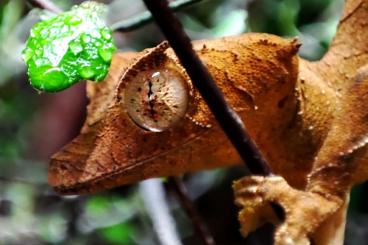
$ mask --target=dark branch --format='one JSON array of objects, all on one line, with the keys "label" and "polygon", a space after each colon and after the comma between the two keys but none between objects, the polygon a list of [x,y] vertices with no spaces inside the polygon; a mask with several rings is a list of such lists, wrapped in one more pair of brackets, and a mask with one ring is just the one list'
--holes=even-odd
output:
[{"label": "dark branch", "polygon": [[220,125],[246,164],[252,174],[263,175],[270,175],[271,171],[268,164],[247,132],[245,126],[238,115],[232,109],[228,104],[208,71],[192,48],[190,40],[183,30],[183,28],[170,9],[166,0],[143,0],[172,47],[191,79],[193,83],[204,99]]},{"label": "dark branch", "polygon": [[[138,15],[133,17],[126,20],[122,20],[115,23],[110,26],[111,27],[113,31],[126,32],[131,31],[140,27],[152,21],[154,19],[149,11],[144,11],[144,12]],[[175,1],[170,3],[169,6],[173,11],[177,11],[181,10],[186,7],[193,5],[193,4],[202,1],[200,0],[177,0]]]},{"label": "dark branch", "polygon": [[190,199],[188,195],[187,190],[183,182],[180,178],[176,177],[169,177],[168,180],[168,184],[178,198],[182,206],[186,212],[192,223],[194,227],[195,231],[197,235],[201,240],[203,244],[208,245],[214,245],[215,242],[206,225],[197,211],[193,203]]},{"label": "dark branch", "polygon": [[47,10],[51,12],[58,13],[62,12],[62,10],[53,3],[51,1],[47,0],[28,0],[29,3],[35,7],[36,7]]}]

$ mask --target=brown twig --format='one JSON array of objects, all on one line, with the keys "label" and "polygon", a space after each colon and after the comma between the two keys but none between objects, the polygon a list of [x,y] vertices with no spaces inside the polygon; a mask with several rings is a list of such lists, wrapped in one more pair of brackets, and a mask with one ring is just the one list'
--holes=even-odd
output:
[{"label": "brown twig", "polygon": [[47,10],[51,12],[58,13],[62,12],[62,10],[53,3],[51,1],[47,0],[27,0],[30,4],[36,7]]},{"label": "brown twig", "polygon": [[196,233],[201,240],[203,244],[208,245],[214,245],[215,242],[207,227],[205,223],[198,212],[191,199],[189,198],[187,190],[182,180],[178,177],[169,177],[168,180],[168,186],[172,189],[179,200],[182,206],[185,210],[192,223]]},{"label": "brown twig", "polygon": [[[134,30],[138,28],[151,22],[153,18],[152,17],[151,13],[149,11],[145,11],[132,17],[128,19],[124,19],[117,22],[111,25],[110,27],[113,31],[122,32],[126,32]],[[171,2],[170,1],[169,7],[174,11],[179,11],[185,8],[201,1],[203,0],[176,0]]]},{"label": "brown twig", "polygon": [[[186,70],[194,85],[198,90],[207,104],[217,121],[232,143],[243,160],[251,174],[267,176],[273,175],[268,164],[258,148],[249,135],[241,119],[234,110],[230,107],[207,69],[194,51],[190,40],[184,31],[181,24],[170,9],[166,0],[143,0],[145,4],[150,11],[183,66]],[[281,207],[275,204],[271,204],[279,219],[284,219],[284,213]]]},{"label": "brown twig", "polygon": [[263,175],[270,175],[271,171],[268,164],[247,132],[245,126],[240,118],[232,108],[230,107],[208,71],[192,48],[191,41],[184,31],[180,23],[173,13],[170,9],[166,0],[143,0],[172,47],[180,61],[186,70],[193,83],[204,99],[220,125],[246,164],[252,174]]}]

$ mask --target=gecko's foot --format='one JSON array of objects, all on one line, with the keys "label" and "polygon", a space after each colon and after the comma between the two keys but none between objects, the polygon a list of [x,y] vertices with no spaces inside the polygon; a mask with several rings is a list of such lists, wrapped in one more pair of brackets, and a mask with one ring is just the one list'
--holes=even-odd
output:
[{"label": "gecko's foot", "polygon": [[[275,245],[286,245],[290,244],[301,245],[305,245],[310,244],[310,238],[314,232],[327,218],[338,210],[342,203],[341,199],[333,197],[327,199],[321,195],[292,188],[282,177],[276,176],[269,177],[251,176],[240,179],[234,183],[235,199],[236,204],[242,208],[239,214],[239,219],[243,236],[247,235],[265,223],[270,222],[276,225],[275,240]],[[284,214],[284,220],[279,220],[273,211],[270,203],[274,203],[282,207]]]}]

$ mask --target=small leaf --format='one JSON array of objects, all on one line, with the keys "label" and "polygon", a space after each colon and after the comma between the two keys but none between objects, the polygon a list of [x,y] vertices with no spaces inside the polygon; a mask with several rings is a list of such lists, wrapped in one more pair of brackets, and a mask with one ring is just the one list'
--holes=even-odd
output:
[{"label": "small leaf", "polygon": [[39,90],[49,92],[56,92],[67,88],[74,84],[80,80],[87,79],[97,81],[103,80],[107,74],[111,61],[113,52],[116,50],[112,37],[112,31],[106,25],[104,21],[104,17],[106,10],[105,5],[93,2],[86,2],[78,6],[74,6],[71,10],[38,23],[32,28],[31,33],[23,53],[23,58],[28,67],[28,73],[32,86]]},{"label": "small leaf", "polygon": [[100,232],[107,242],[114,244],[132,244],[132,238],[135,232],[133,227],[126,223],[122,223],[120,224],[119,224],[101,229]]}]

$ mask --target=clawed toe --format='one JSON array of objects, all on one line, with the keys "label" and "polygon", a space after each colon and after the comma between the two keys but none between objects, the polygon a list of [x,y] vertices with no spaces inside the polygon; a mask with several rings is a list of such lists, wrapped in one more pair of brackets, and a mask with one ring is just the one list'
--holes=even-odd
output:
[{"label": "clawed toe", "polygon": [[283,224],[278,227],[275,233],[274,245],[309,245],[311,244],[309,238],[307,237],[305,232],[301,231],[296,231],[296,233],[295,234],[295,229],[285,224]]},{"label": "clawed toe", "polygon": [[[264,185],[269,179],[261,176],[249,176],[241,179],[235,182],[233,186],[235,193],[235,204],[243,209],[239,212],[239,219],[241,226],[241,232],[243,236],[247,236],[251,232],[255,230],[259,227],[268,222],[275,224],[279,222],[268,200],[265,195],[265,190]],[[280,178],[274,177],[278,179]]]},{"label": "clawed toe", "polygon": [[[239,219],[241,226],[241,233],[245,236],[267,222],[270,222],[277,225],[275,236],[275,245],[286,245],[290,244],[301,245],[307,245],[311,243],[308,238],[323,221],[337,210],[341,206],[341,202],[337,199],[328,199],[318,194],[294,189],[281,177],[275,176],[270,177],[250,176],[236,181],[233,186],[235,194],[235,203],[242,208],[239,214]],[[273,209],[269,203],[275,203],[282,207],[285,213],[285,220],[281,221],[277,218]]]}]

